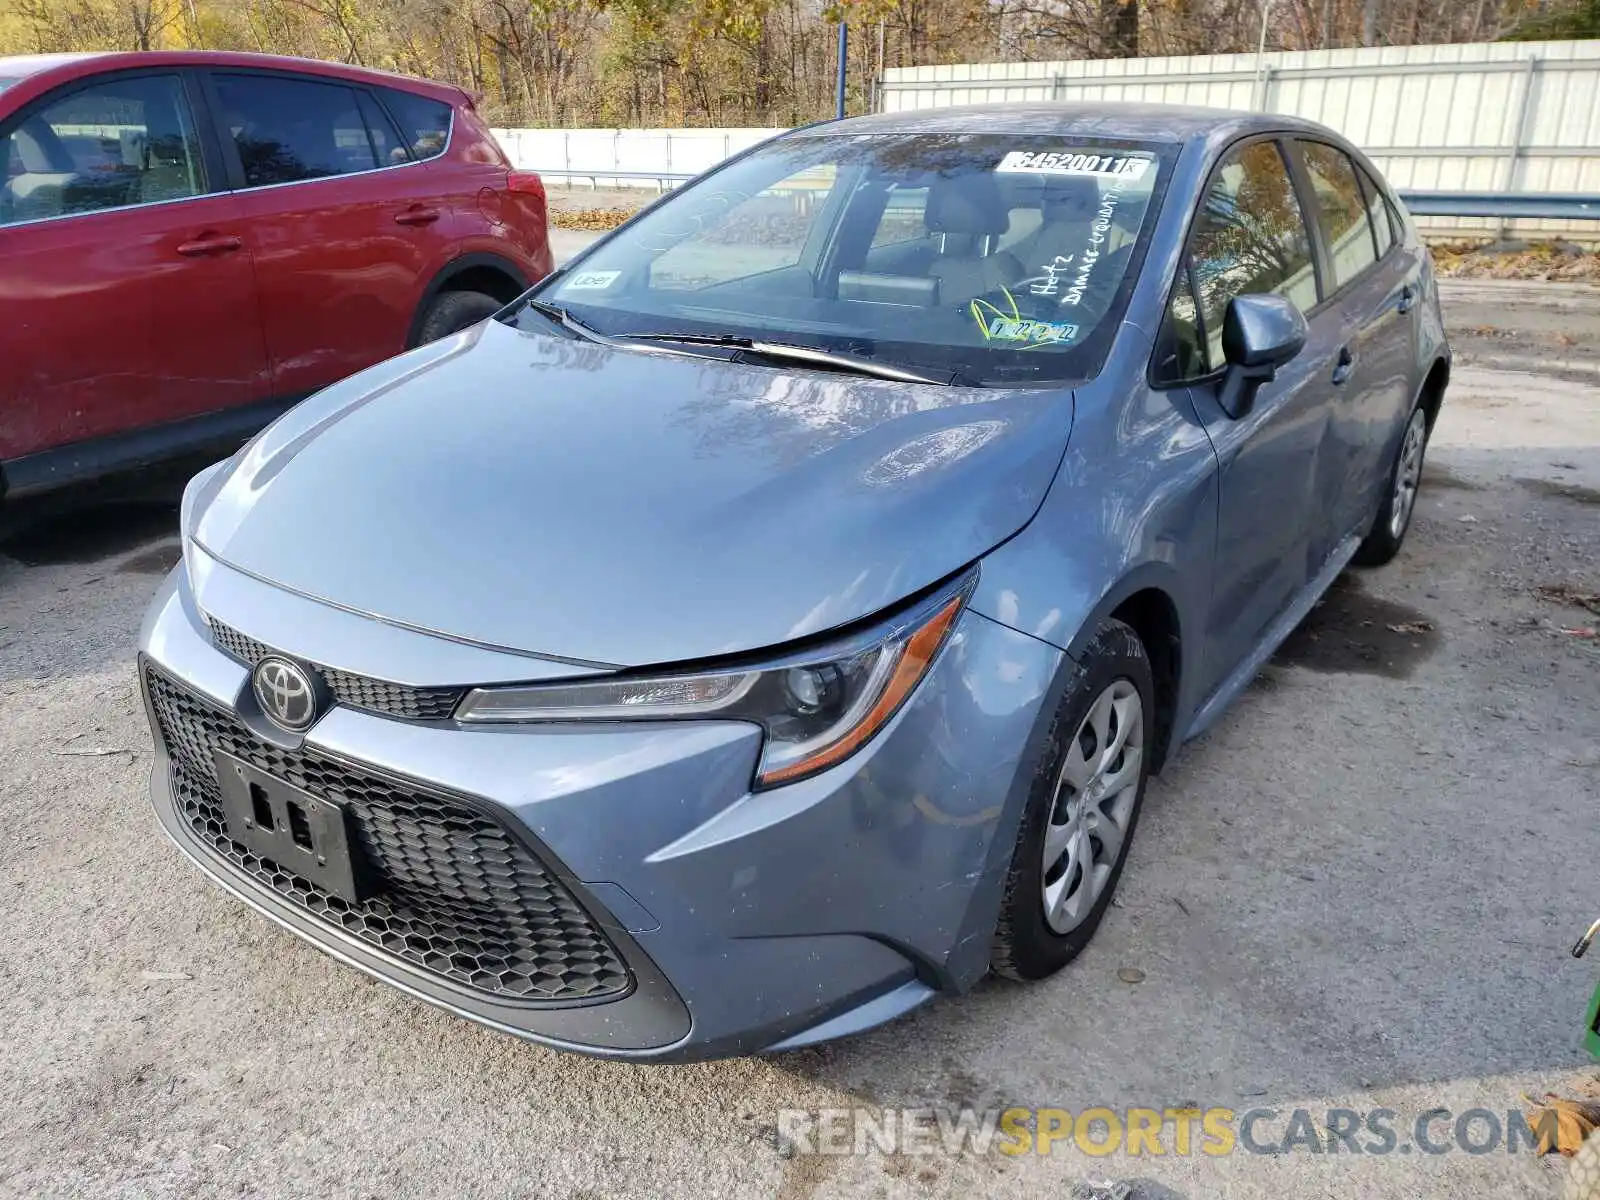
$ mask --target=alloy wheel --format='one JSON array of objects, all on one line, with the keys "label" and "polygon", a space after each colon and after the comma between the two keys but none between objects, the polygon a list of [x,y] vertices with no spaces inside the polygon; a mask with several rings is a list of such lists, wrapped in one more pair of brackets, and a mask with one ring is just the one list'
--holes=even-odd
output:
[{"label": "alloy wheel", "polygon": [[1426,416],[1420,407],[1414,411],[1406,429],[1395,473],[1394,492],[1390,507],[1390,535],[1397,540],[1408,527],[1420,481],[1426,438]]},{"label": "alloy wheel", "polygon": [[1042,900],[1048,925],[1056,934],[1068,934],[1088,917],[1108,885],[1122,851],[1142,782],[1144,718],[1141,696],[1131,680],[1118,679],[1100,692],[1068,745],[1057,782],[1044,838]]}]

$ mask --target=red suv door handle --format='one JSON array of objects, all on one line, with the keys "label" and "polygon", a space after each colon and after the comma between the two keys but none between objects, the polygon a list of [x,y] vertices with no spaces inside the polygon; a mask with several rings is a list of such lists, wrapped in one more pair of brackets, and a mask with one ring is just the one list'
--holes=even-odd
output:
[{"label": "red suv door handle", "polygon": [[438,210],[424,207],[412,207],[398,214],[394,218],[396,223],[409,226],[422,226],[437,221],[441,215]]},{"label": "red suv door handle", "polygon": [[192,257],[235,252],[243,245],[241,238],[233,236],[203,235],[197,238],[179,244],[176,249],[180,255]]}]

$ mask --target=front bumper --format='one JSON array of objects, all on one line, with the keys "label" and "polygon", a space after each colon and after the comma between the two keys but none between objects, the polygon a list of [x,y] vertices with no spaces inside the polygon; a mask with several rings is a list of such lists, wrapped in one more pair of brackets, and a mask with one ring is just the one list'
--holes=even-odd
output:
[{"label": "front bumper", "polygon": [[[159,590],[141,637],[141,678],[158,748],[150,786],[157,815],[172,840],[224,887],[273,920],[339,959],[424,1000],[508,1033],[568,1049],[625,1058],[685,1059],[786,1048],[863,1029],[981,978],[1031,763],[1061,656],[1055,648],[969,612],[962,618],[928,677],[887,729],[848,762],[807,781],[750,794],[761,731],[731,722],[596,726],[465,727],[446,721],[404,721],[336,704],[294,745],[249,716],[248,669],[214,643],[200,609],[276,649],[339,670],[421,686],[500,681],[549,669],[546,663],[486,664],[482,649],[390,627],[294,596],[206,560],[197,598],[182,567]],[[627,983],[591,997],[521,998],[475,986],[460,973],[429,969],[427,956],[395,952],[297,891],[275,887],[196,820],[155,706],[174,688],[278,763],[296,754],[462,805],[549,876],[551,892],[569,896],[626,966]],[[425,869],[408,884],[423,887],[434,877]]]}]

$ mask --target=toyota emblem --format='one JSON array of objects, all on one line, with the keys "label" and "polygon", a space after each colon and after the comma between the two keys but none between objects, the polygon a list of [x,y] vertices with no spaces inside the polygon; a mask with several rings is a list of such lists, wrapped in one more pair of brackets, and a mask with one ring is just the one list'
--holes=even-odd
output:
[{"label": "toyota emblem", "polygon": [[312,679],[302,667],[288,660],[277,657],[268,657],[261,660],[254,669],[251,689],[263,713],[274,723],[289,731],[303,731],[313,723],[317,714],[316,692]]}]

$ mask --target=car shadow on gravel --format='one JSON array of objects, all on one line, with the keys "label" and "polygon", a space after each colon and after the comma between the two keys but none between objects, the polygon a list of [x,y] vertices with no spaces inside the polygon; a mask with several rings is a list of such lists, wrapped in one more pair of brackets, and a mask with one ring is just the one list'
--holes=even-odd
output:
[{"label": "car shadow on gravel", "polygon": [[[0,539],[0,553],[28,567],[97,563],[161,539],[175,537],[177,525],[177,506],[171,503],[133,502],[94,506],[62,514],[35,518]],[[166,548],[153,549],[112,569],[142,573],[162,573],[175,563],[176,542],[169,561]]]},{"label": "car shadow on gravel", "polygon": [[67,513],[19,519],[0,537],[0,686],[19,680],[58,680],[105,671],[132,661],[141,619],[162,578],[181,558],[175,502],[125,501],[80,508]]},{"label": "car shadow on gravel", "polygon": [[1371,595],[1359,574],[1348,571],[1337,578],[1319,602],[1281,646],[1270,661],[1273,667],[1297,666],[1323,673],[1365,673],[1396,679],[1408,678],[1416,664],[1436,650],[1440,636],[1432,619],[1415,608]]}]

